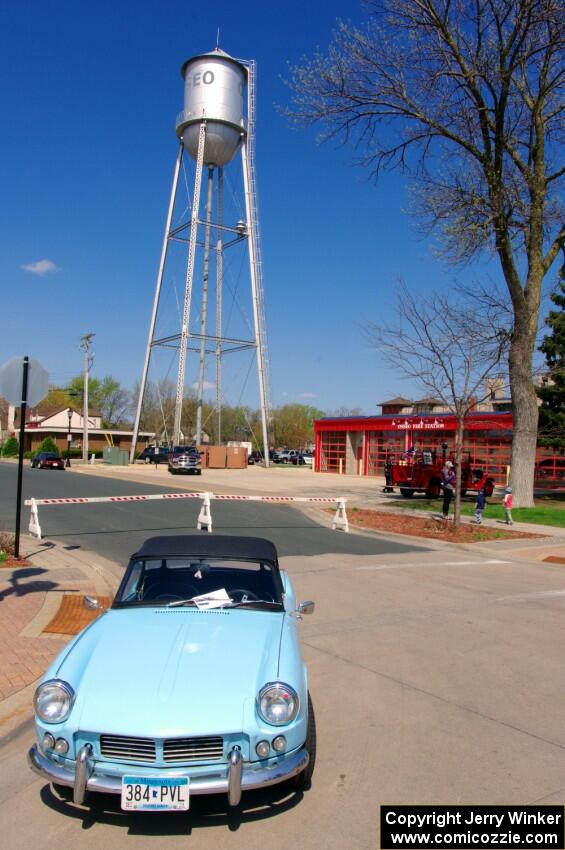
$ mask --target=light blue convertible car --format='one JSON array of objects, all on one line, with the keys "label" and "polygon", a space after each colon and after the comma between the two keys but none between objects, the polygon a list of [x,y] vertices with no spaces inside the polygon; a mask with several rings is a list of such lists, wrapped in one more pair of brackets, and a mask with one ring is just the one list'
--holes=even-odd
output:
[{"label": "light blue convertible car", "polygon": [[205,534],[151,538],[132,556],[111,608],[81,632],[54,661],[38,688],[34,699],[37,741],[28,754],[30,766],[64,794],[71,787],[74,803],[82,804],[88,791],[120,794],[123,810],[188,810],[190,795],[226,793],[230,807],[238,805],[242,792],[290,780],[296,789],[308,787],[314,767],[317,736],[296,622],[315,607],[313,602],[297,603],[289,577],[279,566],[275,547],[266,539]]}]

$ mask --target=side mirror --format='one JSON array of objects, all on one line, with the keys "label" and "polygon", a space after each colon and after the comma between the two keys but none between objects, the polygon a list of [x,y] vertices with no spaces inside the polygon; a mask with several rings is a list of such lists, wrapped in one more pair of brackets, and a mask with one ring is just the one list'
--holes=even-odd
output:
[{"label": "side mirror", "polygon": [[88,595],[83,596],[83,607],[92,610],[96,610],[102,608],[101,604],[98,599],[95,598]]},{"label": "side mirror", "polygon": [[315,608],[315,601],[305,601],[298,604],[297,613],[303,615],[308,615],[313,613]]}]

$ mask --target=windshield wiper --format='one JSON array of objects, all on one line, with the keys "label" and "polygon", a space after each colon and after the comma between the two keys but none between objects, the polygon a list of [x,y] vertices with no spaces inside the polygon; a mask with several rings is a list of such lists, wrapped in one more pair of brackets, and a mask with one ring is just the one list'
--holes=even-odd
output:
[{"label": "windshield wiper", "polygon": [[282,607],[282,603],[269,600],[246,599],[248,600],[233,601],[229,603],[227,603],[222,607],[230,607],[230,608],[246,606],[251,606],[255,605],[259,606],[278,607]]},{"label": "windshield wiper", "polygon": [[196,604],[191,597],[190,599],[180,600],[176,600],[169,603],[168,603],[166,607],[173,607],[185,605],[189,604],[196,605]]}]

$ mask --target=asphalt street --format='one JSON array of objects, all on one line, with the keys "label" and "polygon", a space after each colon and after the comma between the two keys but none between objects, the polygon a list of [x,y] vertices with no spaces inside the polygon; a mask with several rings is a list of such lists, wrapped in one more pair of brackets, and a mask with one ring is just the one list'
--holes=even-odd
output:
[{"label": "asphalt street", "polygon": [[[81,504],[39,507],[39,516],[44,539],[52,537],[65,542],[67,546],[92,550],[109,559],[124,563],[148,536],[197,533],[196,524],[202,502],[195,500]],[[281,556],[296,555],[312,556],[327,553],[367,555],[376,554],[396,554],[426,551],[414,543],[393,541],[377,535],[346,534],[323,527],[299,510],[285,505],[272,505],[258,502],[214,501],[212,505],[213,530],[218,533],[262,536],[272,540]],[[23,478],[23,498],[56,498],[154,494],[170,492],[172,488],[106,479],[78,474],[68,471],[30,469],[27,461]],[[17,465],[0,463],[0,523],[7,530],[14,529]],[[205,475],[194,478],[194,491],[202,491],[206,488]],[[29,508],[22,509],[22,531],[28,530]]]}]

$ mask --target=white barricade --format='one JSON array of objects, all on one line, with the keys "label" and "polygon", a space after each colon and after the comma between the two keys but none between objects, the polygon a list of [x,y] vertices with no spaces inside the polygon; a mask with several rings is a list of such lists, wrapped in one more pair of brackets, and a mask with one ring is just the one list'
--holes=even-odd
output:
[{"label": "white barricade", "polygon": [[80,497],[37,499],[29,499],[23,503],[31,508],[30,512],[29,533],[38,538],[42,538],[41,527],[39,523],[38,506],[139,501],[193,499],[202,500],[202,505],[197,521],[197,529],[212,532],[211,500],[258,501],[270,503],[330,503],[336,505],[336,511],[332,523],[332,529],[337,530],[350,531],[346,511],[346,500],[341,498],[321,497],[261,496],[219,494],[198,492],[196,493],[176,493],[141,495],[100,497]]}]

